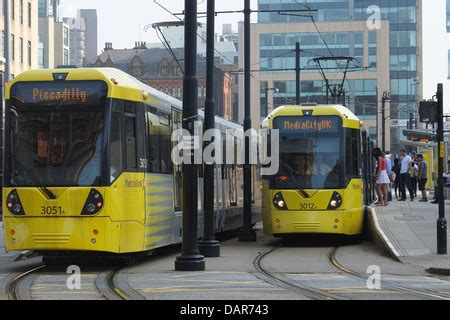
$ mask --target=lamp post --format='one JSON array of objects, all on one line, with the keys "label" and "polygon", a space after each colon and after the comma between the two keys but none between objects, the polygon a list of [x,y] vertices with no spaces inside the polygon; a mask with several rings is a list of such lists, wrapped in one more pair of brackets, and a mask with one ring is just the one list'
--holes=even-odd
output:
[{"label": "lamp post", "polygon": [[[244,131],[247,132],[252,128],[251,119],[251,97],[250,93],[251,87],[251,34],[250,36],[251,28],[251,15],[252,11],[251,9],[250,0],[245,0],[244,5],[244,61],[245,59],[244,67],[245,71],[244,80],[244,86],[245,100],[244,107],[245,111],[244,122]],[[239,242],[256,242],[256,233],[252,226],[252,167],[250,163],[250,138],[245,138],[245,154],[244,177],[244,202],[243,227],[239,235]]]},{"label": "lamp post", "polygon": [[[202,239],[199,243],[199,247],[200,253],[207,257],[220,257],[220,243],[215,239],[214,230],[214,188],[210,186],[214,186],[214,165],[204,163],[204,234]],[[207,77],[206,90],[205,113],[205,124],[204,128],[205,132],[215,128],[215,114],[214,85],[214,40],[215,32],[214,28],[215,18],[215,0],[208,0],[207,5]],[[204,146],[205,149],[212,143],[207,141]]]},{"label": "lamp post", "polygon": [[11,42],[10,21],[11,17],[10,16],[10,9],[11,1],[9,0],[3,0],[4,12],[4,56],[5,60],[4,71],[4,82],[6,83],[10,81],[11,77]]},{"label": "lamp post", "polygon": [[437,135],[439,147],[438,148],[438,195],[439,217],[437,223],[437,253],[440,255],[447,254],[447,223],[445,215],[444,183],[444,161],[445,153],[444,130],[444,118],[443,95],[443,84],[438,84],[437,95],[437,108],[438,126]]},{"label": "lamp post", "polygon": [[[183,213],[182,222],[183,226],[182,241],[182,251],[181,256],[177,257],[175,264],[175,271],[205,271],[205,261],[198,249],[198,177],[197,168],[193,161],[194,156],[192,153],[190,164],[183,164]],[[194,128],[198,115],[198,89],[197,66],[197,1],[185,0],[185,71],[183,83],[183,129],[189,131],[190,135],[194,136],[195,132]]]},{"label": "lamp post", "polygon": [[390,101],[389,93],[388,92],[384,92],[382,98],[382,150],[385,151],[386,151],[386,119],[387,119],[385,114],[386,108],[385,108],[387,100],[388,101]]},{"label": "lamp post", "polygon": [[279,89],[277,88],[272,88],[266,87],[265,92],[265,96],[266,104],[264,112],[261,114],[261,118],[264,118],[268,116],[269,112],[269,99],[268,95],[269,91],[273,91],[277,93],[279,92]]}]

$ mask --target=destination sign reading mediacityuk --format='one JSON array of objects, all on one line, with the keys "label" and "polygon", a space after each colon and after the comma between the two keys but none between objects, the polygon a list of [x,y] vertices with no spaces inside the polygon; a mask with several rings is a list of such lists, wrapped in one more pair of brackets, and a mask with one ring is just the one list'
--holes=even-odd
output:
[{"label": "destination sign reading mediacityuk", "polygon": [[289,117],[278,117],[274,119],[274,129],[278,129],[282,132],[287,133],[292,132],[310,132],[331,133],[335,133],[339,132],[341,126],[341,122],[339,117],[333,116],[318,116],[296,117],[291,116]]}]

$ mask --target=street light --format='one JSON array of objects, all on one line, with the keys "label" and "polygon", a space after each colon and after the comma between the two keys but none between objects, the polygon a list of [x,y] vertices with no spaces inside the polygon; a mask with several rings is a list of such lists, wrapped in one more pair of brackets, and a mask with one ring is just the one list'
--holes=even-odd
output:
[{"label": "street light", "polygon": [[385,137],[386,131],[386,124],[385,107],[386,101],[390,101],[390,97],[388,92],[385,91],[383,94],[382,99],[382,150],[385,151],[386,145],[386,141]]},{"label": "street light", "polygon": [[270,91],[274,91],[275,93],[279,93],[279,89],[277,88],[272,88],[266,87],[265,90],[265,95],[266,105],[264,110],[261,110],[265,112],[261,112],[261,118],[266,118],[268,116],[269,110],[268,92]]}]

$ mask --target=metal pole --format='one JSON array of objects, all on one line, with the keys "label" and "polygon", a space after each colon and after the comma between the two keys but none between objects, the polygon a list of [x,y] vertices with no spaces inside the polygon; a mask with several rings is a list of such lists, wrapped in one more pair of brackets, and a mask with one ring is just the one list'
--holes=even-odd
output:
[{"label": "metal pole", "polygon": [[[256,233],[252,227],[252,168],[250,162],[250,143],[249,138],[245,140],[245,154],[244,177],[244,224],[239,236],[239,242],[256,242]],[[251,57],[250,46],[251,37],[250,33],[251,29],[251,11],[250,0],[245,0],[244,5],[244,47],[245,73],[244,77],[245,97],[245,108],[244,131],[248,133],[251,128],[251,98],[250,94],[251,86]]]},{"label": "metal pole", "polygon": [[382,150],[385,151],[386,143],[386,139],[385,134],[386,130],[385,113],[385,109],[386,99],[385,95],[383,95],[382,100],[382,115],[381,119],[382,123]]},{"label": "metal pole", "polygon": [[265,89],[265,93],[266,107],[263,114],[261,118],[265,117],[264,118],[268,116],[269,112],[269,99],[268,94],[269,90],[269,86],[267,85]]},{"label": "metal pole", "polygon": [[5,64],[4,71],[5,76],[4,77],[4,82],[7,83],[11,80],[11,43],[10,20],[11,20],[10,13],[10,4],[11,4],[10,0],[3,0],[4,10],[4,51]]},{"label": "metal pole", "polygon": [[439,146],[438,151],[438,192],[439,214],[439,218],[437,222],[437,254],[447,254],[447,223],[445,215],[444,183],[444,176],[443,178],[444,170],[445,144],[444,139],[444,121],[443,98],[443,84],[438,84],[437,96],[438,110],[438,131],[437,133]]},{"label": "metal pole", "polygon": [[299,105],[300,105],[300,92],[301,88],[300,77],[300,43],[298,42],[296,42],[296,104]]},{"label": "metal pole", "polygon": [[[4,118],[5,110],[5,92],[4,87],[5,83],[4,78],[4,73],[0,71],[0,105],[1,111],[0,113],[1,117],[0,121],[1,125],[0,132],[1,154],[3,158],[0,158],[0,161],[2,161],[2,165],[4,162],[4,154],[5,138],[4,140],[5,128]],[[3,194],[3,183],[4,169],[3,165],[0,168],[1,173],[0,180],[0,198]],[[3,212],[0,212],[0,221],[3,221]]]},{"label": "metal pole", "polygon": [[413,113],[409,113],[409,129],[412,130],[414,129],[414,124],[413,126],[414,119],[414,115]]},{"label": "metal pole", "polygon": [[[183,217],[182,252],[181,256],[177,257],[175,264],[175,271],[201,271],[205,270],[205,264],[204,257],[199,253],[198,246],[198,178],[197,168],[194,162],[194,156],[192,153],[191,158],[191,164],[183,163]],[[185,0],[185,68],[183,96],[183,129],[188,130],[193,138],[194,132],[195,122],[198,116],[198,89],[197,66],[197,1]]]},{"label": "metal pole", "polygon": [[[214,172],[215,166],[204,163],[204,177],[203,181],[204,187],[204,233],[203,238],[199,244],[200,253],[207,257],[220,257],[220,244],[215,238],[214,215],[214,186]],[[214,86],[214,54],[215,20],[215,0],[208,0],[207,5],[207,53],[206,90],[205,113],[205,122],[204,131],[215,129],[215,113]],[[207,148],[212,142],[205,142],[204,148]]]},{"label": "metal pole", "polygon": [[375,107],[376,111],[376,142],[378,146],[379,144],[379,117],[380,113],[378,109],[379,104],[378,97],[379,99],[379,94],[378,85],[376,88],[376,103]]}]

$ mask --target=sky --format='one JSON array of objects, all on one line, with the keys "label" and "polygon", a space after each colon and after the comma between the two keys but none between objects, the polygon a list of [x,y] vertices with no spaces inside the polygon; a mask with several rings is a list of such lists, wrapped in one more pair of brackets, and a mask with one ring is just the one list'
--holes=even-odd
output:
[{"label": "sky", "polygon": [[[63,10],[64,17],[76,16],[77,9],[97,9],[99,22],[99,51],[103,50],[105,42],[112,42],[114,48],[129,48],[133,47],[136,41],[159,42],[154,29],[150,28],[146,33],[143,28],[149,24],[164,21],[173,21],[177,19],[166,12],[151,0],[129,0],[125,1],[115,0],[62,0]],[[216,16],[216,32],[221,33],[222,29],[222,24],[231,23],[235,26],[232,27],[237,31],[237,22],[243,20],[243,14],[224,14]],[[216,2],[216,11],[229,10],[243,10],[244,0],[221,0]],[[182,12],[184,9],[184,0],[158,0],[159,3],[166,7],[172,12]],[[199,12],[206,11],[206,0],[199,0]],[[257,10],[257,0],[251,0],[252,4],[252,9]],[[257,14],[253,14],[252,20],[256,22]],[[206,19],[200,19],[201,22],[206,22]]]}]

